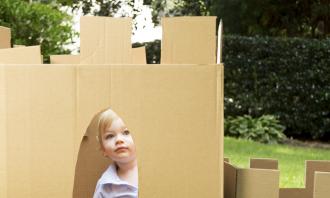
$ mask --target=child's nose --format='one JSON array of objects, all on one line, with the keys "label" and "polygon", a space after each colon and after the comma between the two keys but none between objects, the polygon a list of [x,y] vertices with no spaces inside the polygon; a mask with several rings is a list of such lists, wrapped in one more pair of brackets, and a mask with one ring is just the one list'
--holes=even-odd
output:
[{"label": "child's nose", "polygon": [[124,143],[123,138],[124,137],[122,137],[119,135],[118,134],[116,141],[116,145],[119,144]]}]

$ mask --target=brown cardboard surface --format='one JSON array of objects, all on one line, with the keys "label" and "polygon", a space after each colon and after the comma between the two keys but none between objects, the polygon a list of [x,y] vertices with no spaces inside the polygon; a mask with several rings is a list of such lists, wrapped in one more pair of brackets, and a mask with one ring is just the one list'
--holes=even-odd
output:
[{"label": "brown cardboard surface", "polygon": [[0,49],[5,48],[11,48],[11,29],[6,27],[0,26]]},{"label": "brown cardboard surface", "polygon": [[216,17],[207,17],[179,17],[163,18],[161,23],[163,29],[161,48],[161,64],[178,64],[182,63],[185,64],[189,63],[196,64],[212,64],[216,63]]},{"label": "brown cardboard surface", "polygon": [[279,196],[279,171],[277,170],[255,169],[238,169],[237,176],[237,191],[236,198],[278,198]]},{"label": "brown cardboard surface", "polygon": [[304,188],[280,188],[279,194],[279,198],[311,198],[313,197],[308,197],[306,193],[306,189]]},{"label": "brown cardboard surface", "polygon": [[320,161],[314,160],[316,161],[311,160],[307,160],[309,161],[306,161],[306,178],[305,183],[306,189],[306,193],[309,198],[313,197],[314,185],[314,175],[316,171],[325,172],[330,172],[330,161]]},{"label": "brown cardboard surface", "polygon": [[7,134],[3,132],[7,131],[6,130],[6,103],[5,90],[6,90],[4,86],[5,84],[5,74],[4,70],[0,69],[0,187],[1,185],[0,192],[0,197],[7,197],[7,179],[6,181],[7,175],[7,169],[6,171],[7,166],[6,162],[7,156]]},{"label": "brown cardboard surface", "polygon": [[5,122],[1,118],[0,137],[6,137],[4,144],[1,144],[1,152],[5,151],[6,155],[1,157],[0,165],[1,171],[5,173],[5,177],[1,177],[1,182],[5,183],[5,190],[1,184],[1,194],[8,198],[17,197],[70,197],[72,192],[73,175],[74,165],[73,140],[75,128],[75,67],[57,67],[49,65],[41,65],[37,66],[25,65],[9,65],[0,67],[0,81],[3,81],[0,85],[0,104],[6,108],[0,108],[0,114],[2,118],[5,116]]},{"label": "brown cardboard surface", "polygon": [[122,18],[100,17],[82,16],[80,23],[80,51],[81,53],[80,58],[80,63],[85,64],[119,64],[132,63],[131,31],[132,25],[132,18]]},{"label": "brown cardboard surface", "polygon": [[313,198],[328,198],[330,194],[330,187],[329,189],[330,183],[330,172],[315,172],[314,185],[314,194]]},{"label": "brown cardboard surface", "polygon": [[42,60],[40,52],[40,46],[32,46],[30,47],[11,48],[5,49],[0,49],[0,64],[42,64]]},{"label": "brown cardboard surface", "polygon": [[50,63],[53,64],[79,64],[80,62],[80,56],[78,55],[51,55],[50,58]]},{"label": "brown cardboard surface", "polygon": [[[80,197],[90,197],[94,190],[98,176],[108,164],[95,146],[95,122],[89,126],[90,121],[101,110],[110,106],[123,118],[133,134],[138,150],[140,198],[157,197],[208,197],[221,198],[223,173],[222,166],[218,163],[223,163],[222,131],[219,124],[222,113],[218,112],[220,91],[218,76],[222,76],[223,67],[216,65],[162,65],[117,65],[113,66],[81,65],[1,65],[0,70],[0,179],[0,197],[57,198],[72,197],[75,157],[82,135],[88,130],[81,145],[76,172],[81,181],[76,184],[75,192],[79,191]],[[94,147],[84,147],[87,139]],[[93,152],[84,159],[86,152]],[[200,131],[208,131],[207,137]]]},{"label": "brown cardboard surface", "polygon": [[237,182],[237,168],[232,165],[229,163],[225,161],[224,164],[224,198],[236,198]]},{"label": "brown cardboard surface", "polygon": [[133,48],[132,49],[132,60],[134,64],[147,64],[146,55],[146,49],[144,45],[143,47]]},{"label": "brown cardboard surface", "polygon": [[[219,145],[223,134],[220,134],[217,122],[219,122],[217,108],[218,104],[217,96],[218,92],[217,72],[220,66],[215,66],[163,65],[162,67],[145,65],[141,66],[121,66],[110,69],[106,67],[81,67],[78,81],[80,85],[87,85],[83,92],[79,91],[80,99],[78,108],[81,116],[78,120],[78,128],[83,129],[88,128],[84,124],[89,123],[97,112],[110,106],[123,118],[130,129],[137,145],[138,153],[139,177],[139,198],[166,197],[190,198],[199,197],[222,197],[221,192],[223,170],[220,170],[219,162],[223,161],[222,146]],[[81,145],[76,170],[74,197],[91,197],[94,191],[97,179],[108,164],[100,152],[96,152],[96,135],[95,122],[91,123]],[[100,104],[90,104],[97,100],[101,99]],[[206,146],[203,141],[195,141],[202,139],[208,141]],[[94,90],[98,88],[99,95],[95,95]],[[200,131],[208,131],[207,137]],[[93,178],[87,181],[86,177]],[[99,169],[94,167],[104,167]],[[103,75],[101,79],[99,74]]]},{"label": "brown cardboard surface", "polygon": [[278,168],[278,161],[274,159],[258,158],[251,158],[250,161],[250,168],[268,169],[272,169],[277,170]]}]

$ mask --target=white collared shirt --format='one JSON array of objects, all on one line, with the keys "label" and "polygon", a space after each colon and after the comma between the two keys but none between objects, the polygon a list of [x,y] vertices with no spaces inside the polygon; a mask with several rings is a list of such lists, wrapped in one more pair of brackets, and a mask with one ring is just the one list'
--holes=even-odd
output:
[{"label": "white collared shirt", "polygon": [[121,180],[117,174],[116,166],[113,164],[108,167],[108,168],[102,175],[100,179],[98,180],[94,194],[93,198],[137,198],[138,196],[138,187],[132,185],[125,181]]}]

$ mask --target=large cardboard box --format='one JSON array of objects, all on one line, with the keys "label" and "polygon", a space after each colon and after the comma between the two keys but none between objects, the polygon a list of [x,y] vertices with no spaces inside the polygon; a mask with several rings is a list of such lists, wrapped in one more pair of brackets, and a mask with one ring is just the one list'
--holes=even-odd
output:
[{"label": "large cardboard box", "polygon": [[41,53],[40,46],[31,46],[29,47],[10,48],[6,49],[0,49],[0,64],[42,64],[42,58]]},{"label": "large cardboard box", "polygon": [[184,17],[162,18],[162,28],[161,59],[161,64],[169,64],[173,63],[180,64],[215,64],[216,62],[216,17]]},{"label": "large cardboard box", "polygon": [[[223,122],[222,101],[223,66],[217,65],[168,65],[108,65],[39,65],[1,65],[0,70],[0,164],[0,197],[32,197],[63,198],[72,196],[75,165],[76,171],[74,197],[91,197],[97,179],[108,164],[98,150],[96,143],[92,120],[99,111],[111,107],[123,118],[133,134],[138,150],[139,184],[139,198],[159,197],[186,198],[202,197],[215,198],[222,198],[223,172],[223,138],[221,122]],[[78,151],[79,155],[77,165],[75,162]]]},{"label": "large cardboard box", "polygon": [[11,32],[10,28],[8,28],[0,26],[0,49],[5,48],[11,48]]}]

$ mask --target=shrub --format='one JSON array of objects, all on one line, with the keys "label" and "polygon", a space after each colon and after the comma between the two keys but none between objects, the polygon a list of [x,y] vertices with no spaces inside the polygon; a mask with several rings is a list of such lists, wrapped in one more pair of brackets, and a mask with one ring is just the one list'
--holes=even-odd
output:
[{"label": "shrub", "polygon": [[279,122],[274,116],[270,115],[264,115],[258,118],[253,118],[247,114],[243,116],[239,116],[235,118],[229,117],[225,120],[224,128],[225,130],[225,135],[234,137],[256,141],[263,143],[278,143],[283,141],[286,137],[283,133],[285,127],[279,124]]},{"label": "shrub", "polygon": [[235,116],[248,114],[254,117],[258,117],[264,114],[271,114],[277,116],[286,128],[285,135],[300,138],[310,138],[326,140],[330,140],[330,39],[322,40],[294,38],[245,37],[237,36],[226,36],[225,39],[223,53],[223,61],[225,64],[225,116]]},{"label": "shrub", "polygon": [[60,54],[69,53],[69,50],[64,49],[64,45],[72,42],[71,40],[76,33],[72,29],[70,16],[60,11],[55,7],[48,5],[37,3],[29,3],[19,0],[0,0],[0,25],[11,28],[12,36],[12,43],[17,44],[30,46],[33,45],[41,45],[42,54],[44,55],[44,60],[48,62],[50,54]]}]

